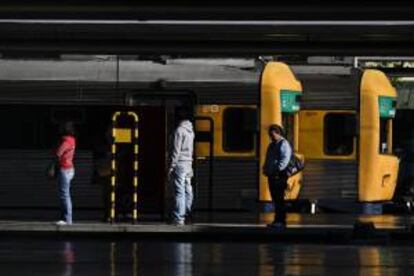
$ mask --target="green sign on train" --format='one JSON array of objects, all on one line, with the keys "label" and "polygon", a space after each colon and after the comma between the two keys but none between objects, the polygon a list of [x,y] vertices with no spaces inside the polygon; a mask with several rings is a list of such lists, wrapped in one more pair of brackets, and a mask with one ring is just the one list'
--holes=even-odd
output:
[{"label": "green sign on train", "polygon": [[281,106],[282,112],[290,113],[294,113],[299,111],[300,107],[299,101],[299,97],[301,93],[297,91],[285,90],[281,90]]},{"label": "green sign on train", "polygon": [[395,98],[391,97],[383,96],[379,96],[379,109],[380,117],[385,118],[394,118],[395,116],[396,111],[395,106],[396,106],[396,102]]}]

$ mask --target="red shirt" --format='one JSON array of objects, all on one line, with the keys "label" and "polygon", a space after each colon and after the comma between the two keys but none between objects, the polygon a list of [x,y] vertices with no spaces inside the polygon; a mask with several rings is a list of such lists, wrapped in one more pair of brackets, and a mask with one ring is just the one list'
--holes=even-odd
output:
[{"label": "red shirt", "polygon": [[64,169],[69,169],[74,167],[73,163],[73,159],[76,145],[76,141],[74,136],[73,136],[67,135],[69,136],[63,136],[59,146],[58,147],[55,153],[59,160],[60,167]]}]

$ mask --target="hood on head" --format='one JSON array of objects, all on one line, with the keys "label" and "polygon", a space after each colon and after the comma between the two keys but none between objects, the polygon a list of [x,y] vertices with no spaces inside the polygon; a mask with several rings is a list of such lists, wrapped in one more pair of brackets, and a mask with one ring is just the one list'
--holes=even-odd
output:
[{"label": "hood on head", "polygon": [[185,121],[181,121],[179,126],[185,129],[190,132],[193,132],[193,127],[192,123],[188,120],[183,120]]}]

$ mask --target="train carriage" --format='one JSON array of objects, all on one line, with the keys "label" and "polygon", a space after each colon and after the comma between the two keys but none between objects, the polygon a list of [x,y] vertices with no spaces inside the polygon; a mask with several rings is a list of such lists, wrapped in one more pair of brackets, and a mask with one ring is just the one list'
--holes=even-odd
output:
[{"label": "train carriage", "polygon": [[381,203],[392,200],[396,185],[398,170],[398,158],[393,154],[392,137],[392,122],[395,115],[397,94],[395,89],[382,71],[374,70],[360,70],[349,68],[344,74],[308,74],[299,76],[304,86],[303,108],[300,112],[300,127],[299,150],[306,156],[307,166],[304,175],[304,188],[301,194],[301,198],[317,202],[320,207],[328,210],[362,212],[372,213],[381,211]]}]

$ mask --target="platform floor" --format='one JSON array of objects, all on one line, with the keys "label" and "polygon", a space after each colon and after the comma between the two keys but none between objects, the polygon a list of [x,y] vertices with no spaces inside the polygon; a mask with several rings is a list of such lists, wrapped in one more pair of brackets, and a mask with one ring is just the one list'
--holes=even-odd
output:
[{"label": "platform floor", "polygon": [[122,238],[120,237],[137,238],[195,239],[226,240],[262,240],[302,242],[323,242],[344,243],[364,240],[372,242],[405,242],[414,243],[414,216],[395,216],[391,215],[371,216],[359,216],[339,214],[288,214],[288,227],[284,230],[275,230],[267,228],[265,224],[272,220],[274,214],[226,213],[204,213],[196,215],[194,224],[182,226],[172,226],[160,221],[143,220],[135,224],[128,222],[110,224],[96,221],[75,221],[74,225],[58,226],[52,221],[30,221],[4,220],[0,221],[0,234],[5,235],[17,235],[62,236],[99,237]]}]

